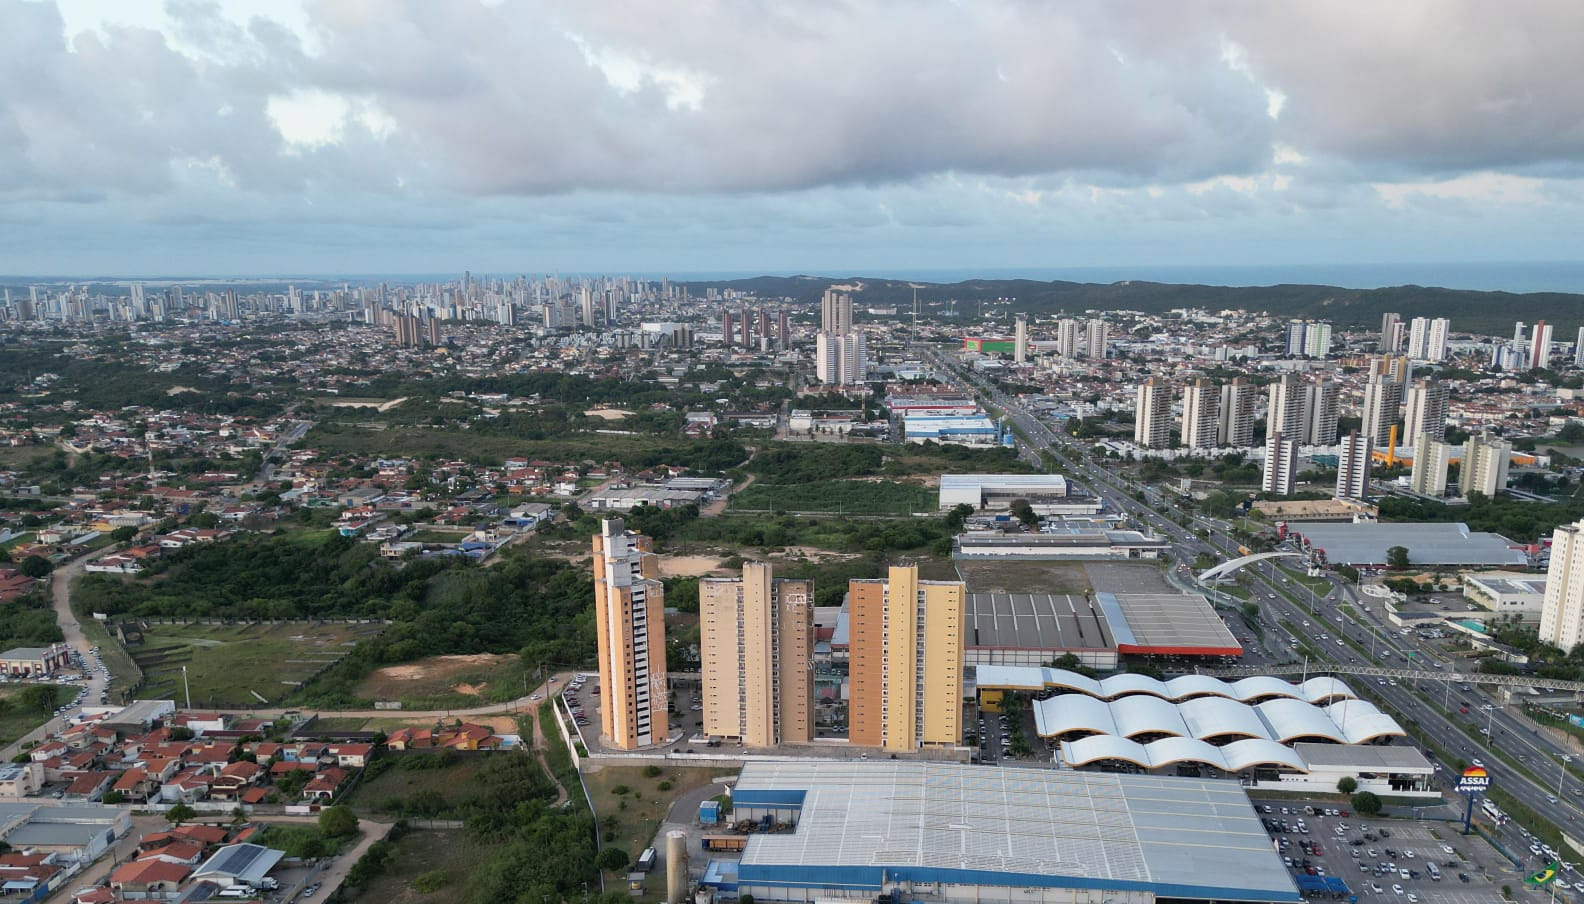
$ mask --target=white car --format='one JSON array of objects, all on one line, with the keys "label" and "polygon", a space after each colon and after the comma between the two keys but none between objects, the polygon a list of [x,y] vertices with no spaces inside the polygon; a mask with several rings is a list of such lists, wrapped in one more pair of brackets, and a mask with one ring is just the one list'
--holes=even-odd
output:
[{"label": "white car", "polygon": [[1404,894],[1404,888],[1399,884],[1393,884],[1392,889],[1394,894],[1400,896]]}]

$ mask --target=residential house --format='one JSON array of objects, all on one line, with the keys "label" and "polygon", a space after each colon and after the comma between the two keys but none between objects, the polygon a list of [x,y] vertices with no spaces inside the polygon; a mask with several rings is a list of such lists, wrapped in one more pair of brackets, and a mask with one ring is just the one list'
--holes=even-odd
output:
[{"label": "residential house", "polygon": [[182,882],[194,871],[191,866],[156,859],[136,860],[123,864],[111,873],[110,886],[122,900],[165,900],[175,898],[179,893]]}]

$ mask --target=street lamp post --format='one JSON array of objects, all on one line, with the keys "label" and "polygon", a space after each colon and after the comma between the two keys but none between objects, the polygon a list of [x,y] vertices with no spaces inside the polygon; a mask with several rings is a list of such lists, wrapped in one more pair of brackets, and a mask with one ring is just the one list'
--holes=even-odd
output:
[{"label": "street lamp post", "polygon": [[1566,775],[1567,765],[1574,758],[1570,755],[1564,754],[1560,756],[1558,784],[1557,789],[1557,795],[1560,800],[1563,788],[1563,783]]}]

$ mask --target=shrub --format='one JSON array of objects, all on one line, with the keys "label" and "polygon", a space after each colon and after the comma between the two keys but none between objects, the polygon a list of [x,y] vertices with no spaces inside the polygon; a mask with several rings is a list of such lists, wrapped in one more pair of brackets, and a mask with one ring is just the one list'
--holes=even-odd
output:
[{"label": "shrub", "polygon": [[438,890],[447,884],[448,878],[443,870],[436,869],[424,873],[414,878],[412,882],[412,888],[419,893],[431,893]]}]

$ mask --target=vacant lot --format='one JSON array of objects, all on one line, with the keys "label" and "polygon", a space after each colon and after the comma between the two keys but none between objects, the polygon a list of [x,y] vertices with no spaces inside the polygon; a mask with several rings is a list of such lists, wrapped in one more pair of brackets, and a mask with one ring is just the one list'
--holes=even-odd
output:
[{"label": "vacant lot", "polygon": [[876,514],[904,516],[919,512],[935,512],[938,492],[918,484],[876,480],[843,480],[826,482],[776,485],[757,482],[734,495],[731,505],[737,511],[780,511],[802,513]]},{"label": "vacant lot", "polygon": [[8,686],[0,689],[0,747],[7,746],[40,725],[53,714],[54,708],[65,702],[76,692],[76,688],[54,685],[42,685],[54,694],[54,704],[49,710],[24,708],[21,699],[25,686]]},{"label": "vacant lot", "polygon": [[519,657],[515,654],[439,655],[407,664],[376,669],[357,685],[355,693],[359,697],[381,701],[424,701],[456,696],[456,705],[477,704],[494,699],[506,699],[526,693]]},{"label": "vacant lot", "polygon": [[146,683],[140,697],[184,700],[183,666],[194,705],[225,704],[247,705],[279,701],[296,690],[300,684],[343,657],[361,639],[381,632],[383,625],[361,625],[294,623],[242,625],[151,625],[143,631],[141,643],[128,644],[128,651],[144,674]]},{"label": "vacant lot", "polygon": [[456,806],[474,789],[474,779],[488,757],[511,755],[500,753],[495,754],[454,752],[455,763],[441,768],[425,769],[402,768],[403,762],[427,762],[440,754],[435,751],[426,751],[414,754],[381,754],[392,758],[392,765],[376,777],[362,781],[349,802],[362,815],[374,816],[380,813],[400,815],[396,802],[412,799],[414,795],[439,795],[446,807]]},{"label": "vacant lot", "polygon": [[[613,817],[616,821],[612,843],[635,857],[645,848],[651,846],[672,803],[683,793],[705,786],[731,769],[664,766],[656,777],[644,774],[647,767],[602,765],[583,774],[596,810],[600,814],[602,831],[610,838],[606,820]],[[663,791],[658,788],[664,782],[671,786]],[[664,878],[662,874],[657,880],[663,884]]]},{"label": "vacant lot", "polygon": [[1014,561],[957,561],[956,566],[971,593],[1043,593],[1080,595],[1090,590],[1090,581],[1083,565],[1075,563]]},{"label": "vacant lot", "polygon": [[[468,875],[491,856],[493,848],[470,838],[462,830],[414,830],[395,842],[396,855],[384,873],[361,890],[346,893],[349,900],[395,904],[453,904],[465,900],[464,891]],[[413,888],[414,879],[438,870],[444,883],[432,892],[419,892]]]}]

